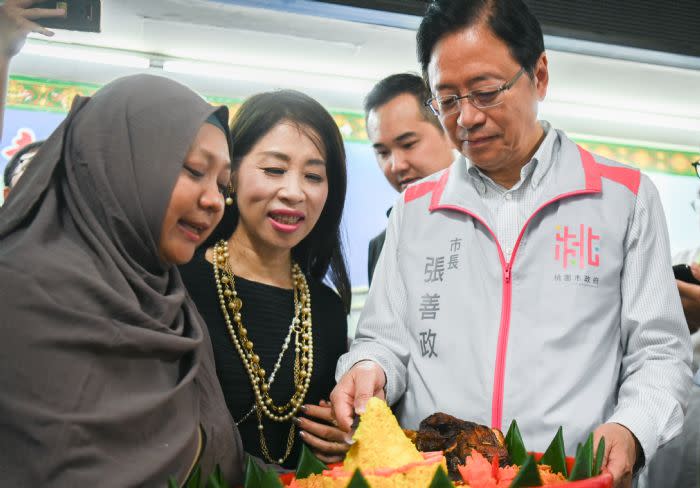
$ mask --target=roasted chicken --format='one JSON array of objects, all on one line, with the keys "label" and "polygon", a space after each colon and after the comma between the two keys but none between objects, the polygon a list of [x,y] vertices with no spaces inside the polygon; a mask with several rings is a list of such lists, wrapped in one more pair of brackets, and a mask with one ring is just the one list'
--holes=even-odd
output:
[{"label": "roasted chicken", "polygon": [[475,449],[490,461],[497,455],[500,466],[504,466],[510,464],[503,434],[498,429],[494,429],[472,422],[459,419],[444,413],[438,412],[426,418],[420,423],[418,431],[404,431],[420,451],[443,451],[446,459],[449,473],[452,479],[461,479],[457,466],[464,464],[467,456]]}]

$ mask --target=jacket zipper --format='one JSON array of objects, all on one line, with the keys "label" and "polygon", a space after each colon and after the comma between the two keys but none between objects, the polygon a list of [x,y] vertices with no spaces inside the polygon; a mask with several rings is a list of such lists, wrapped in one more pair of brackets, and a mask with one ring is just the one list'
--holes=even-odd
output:
[{"label": "jacket zipper", "polygon": [[[532,218],[549,205],[562,199],[577,195],[598,193],[594,190],[580,190],[559,195],[543,204],[535,210],[525,222],[519,234],[508,262],[502,257],[503,269],[503,295],[501,319],[497,349],[493,396],[492,401],[492,427],[502,430],[503,405],[506,357],[508,342],[512,301],[512,270],[516,255],[523,236],[528,225]],[[499,243],[499,254],[501,252]]]},{"label": "jacket zipper", "polygon": [[470,216],[482,224],[494,238],[503,271],[503,283],[501,316],[497,344],[492,400],[492,427],[502,430],[505,371],[509,332],[512,301],[512,269],[519,246],[526,229],[533,217],[543,209],[554,202],[568,197],[600,192],[596,190],[579,190],[559,195],[543,204],[535,210],[525,222],[518,236],[509,261],[506,260],[497,237],[484,220],[462,207],[451,205],[439,205],[430,210],[446,209],[459,211]]},{"label": "jacket zipper", "polygon": [[510,321],[512,292],[511,274],[512,264],[512,258],[510,262],[506,262],[503,271],[502,306],[496,355],[496,361],[494,375],[494,385],[492,397],[492,419],[491,424],[493,428],[501,429],[502,421],[504,383],[505,373],[505,363],[508,341]]},{"label": "jacket zipper", "polygon": [[[497,343],[497,348],[494,375],[492,399],[492,419],[491,424],[493,428],[501,429],[503,396],[505,371],[505,359],[507,348],[511,306],[511,274],[513,258],[515,254],[515,247],[510,262],[506,261],[501,245],[496,235],[484,220],[477,215],[461,207],[444,205],[435,208],[459,211],[470,216],[480,223],[491,235],[495,242],[503,272],[503,280],[501,314]],[[517,239],[516,248],[519,243],[520,238]]]}]

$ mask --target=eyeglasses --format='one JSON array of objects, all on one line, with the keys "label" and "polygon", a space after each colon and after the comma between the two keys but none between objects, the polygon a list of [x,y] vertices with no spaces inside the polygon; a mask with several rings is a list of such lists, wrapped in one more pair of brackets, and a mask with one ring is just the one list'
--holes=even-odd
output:
[{"label": "eyeglasses", "polygon": [[700,160],[699,160],[692,163],[691,164],[694,168],[697,177],[700,178]]},{"label": "eyeglasses", "polygon": [[511,80],[501,85],[496,85],[484,87],[480,89],[471,91],[462,96],[455,95],[437,96],[431,98],[424,102],[425,106],[430,107],[434,114],[439,117],[444,117],[455,113],[460,110],[460,100],[467,99],[475,108],[482,109],[493,107],[503,103],[503,96],[506,91],[512,88],[525,71],[525,68],[521,68]]}]

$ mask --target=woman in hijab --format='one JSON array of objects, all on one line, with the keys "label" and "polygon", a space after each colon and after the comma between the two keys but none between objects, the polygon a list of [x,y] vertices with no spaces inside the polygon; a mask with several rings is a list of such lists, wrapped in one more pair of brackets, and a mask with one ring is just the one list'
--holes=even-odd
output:
[{"label": "woman in hijab", "polygon": [[174,265],[186,263],[222,218],[226,185],[230,177],[230,150],[226,108],[212,108],[191,90],[166,78],[140,75],[111,82],[90,99],[78,98],[67,118],[45,143],[0,212],[0,421],[0,477],[4,486],[100,487],[164,486],[171,477],[182,484],[197,463],[206,477],[218,463],[227,481],[240,483],[243,453],[239,436],[228,411],[216,377],[209,337]]}]

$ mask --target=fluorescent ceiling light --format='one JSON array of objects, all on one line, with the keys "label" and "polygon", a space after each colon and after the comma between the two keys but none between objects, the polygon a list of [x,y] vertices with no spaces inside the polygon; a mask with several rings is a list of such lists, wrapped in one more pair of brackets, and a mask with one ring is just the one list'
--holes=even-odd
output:
[{"label": "fluorescent ceiling light", "polygon": [[700,69],[700,57],[651,50],[619,45],[596,42],[558,36],[544,35],[545,48],[551,50],[598,57],[629,61],[633,62],[695,70]]},{"label": "fluorescent ceiling light", "polygon": [[21,52],[24,54],[75,61],[144,69],[149,68],[150,62],[148,57],[111,50],[55,43],[43,42],[27,42]]},{"label": "fluorescent ceiling light", "polygon": [[543,118],[554,117],[585,119],[595,121],[601,121],[655,128],[661,128],[690,131],[700,134],[700,117],[688,117],[647,112],[610,106],[604,107],[571,102],[553,101],[544,101],[540,107],[540,112]]},{"label": "fluorescent ceiling light", "polygon": [[257,83],[262,84],[274,85],[280,88],[289,87],[328,90],[339,92],[366,94],[373,87],[375,80],[348,77],[344,76],[282,70],[271,68],[265,68],[208,63],[180,60],[166,60],[163,64],[163,70],[168,72]]}]

